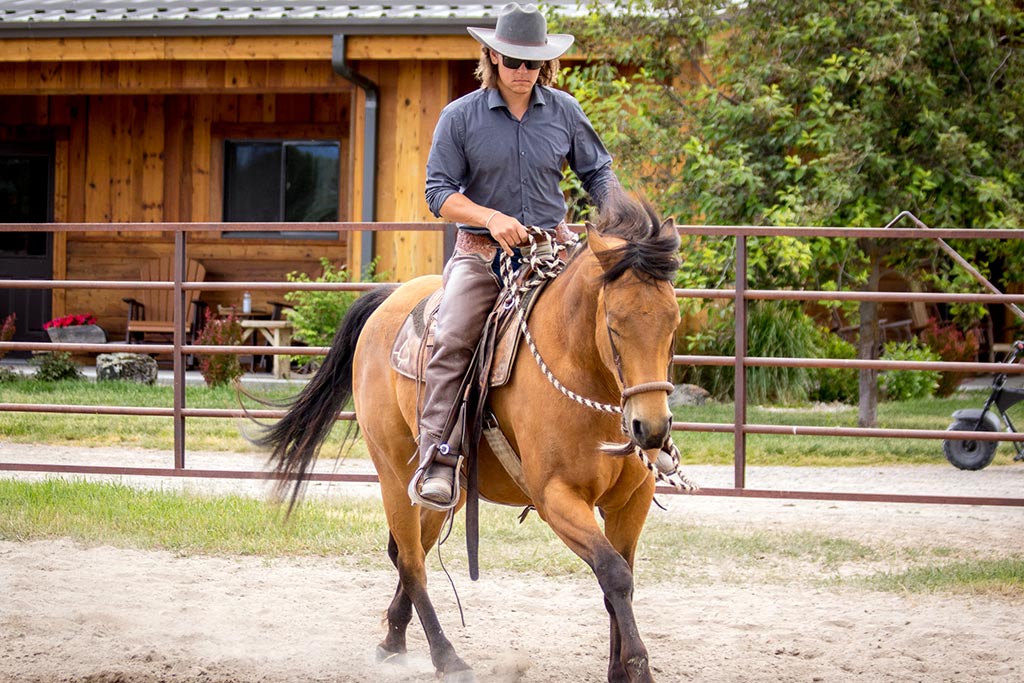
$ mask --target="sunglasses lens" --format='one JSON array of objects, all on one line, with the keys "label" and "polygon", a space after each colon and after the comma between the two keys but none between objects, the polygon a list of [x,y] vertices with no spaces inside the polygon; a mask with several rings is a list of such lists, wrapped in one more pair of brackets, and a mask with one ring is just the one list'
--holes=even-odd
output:
[{"label": "sunglasses lens", "polygon": [[528,70],[536,70],[540,69],[544,62],[543,60],[525,60],[502,55],[502,62],[505,67],[513,70],[518,69],[521,65],[525,64]]}]

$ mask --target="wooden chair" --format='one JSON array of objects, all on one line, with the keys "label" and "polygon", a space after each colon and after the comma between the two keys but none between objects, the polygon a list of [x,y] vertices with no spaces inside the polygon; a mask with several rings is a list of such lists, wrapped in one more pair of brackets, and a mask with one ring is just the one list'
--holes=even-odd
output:
[{"label": "wooden chair", "polygon": [[[139,293],[138,298],[123,298],[128,305],[128,316],[125,339],[127,343],[142,342],[148,338],[157,337],[162,340],[174,334],[173,305],[174,292],[169,289],[146,289]],[[187,340],[192,342],[202,325],[205,303],[199,300],[199,290],[186,290],[186,307],[185,332]],[[174,260],[169,255],[144,262],[140,269],[140,281],[174,281]],[[185,281],[195,282],[205,280],[206,268],[198,261],[189,258],[186,265]]]}]

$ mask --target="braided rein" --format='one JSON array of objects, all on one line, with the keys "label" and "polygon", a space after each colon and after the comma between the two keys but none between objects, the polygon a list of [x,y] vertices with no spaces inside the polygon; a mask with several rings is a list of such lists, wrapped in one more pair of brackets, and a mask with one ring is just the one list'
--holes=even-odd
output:
[{"label": "braided rein", "polygon": [[[527,228],[530,249],[522,257],[522,264],[529,268],[529,276],[519,281],[512,257],[501,251],[500,270],[502,281],[508,293],[504,303],[506,309],[515,306],[520,330],[541,372],[558,391],[573,401],[597,411],[621,415],[623,410],[622,406],[592,400],[564,386],[555,376],[541,355],[527,325],[525,307],[521,305],[523,295],[528,291],[537,287],[544,281],[554,279],[565,269],[566,261],[559,256],[580,243],[577,235],[567,243],[555,243],[546,232],[539,228],[531,226]],[[623,433],[630,441],[632,448],[657,481],[666,482],[678,490],[697,490],[699,486],[683,474],[679,468],[680,454],[669,433],[660,449],[658,460],[654,462],[646,451],[633,441],[623,428]],[[675,387],[668,381],[655,381],[624,388],[621,394],[623,401],[634,395],[651,391],[664,391],[671,394]],[[602,444],[602,451],[622,454],[622,446],[614,444]],[[662,455],[667,456],[668,462],[662,462]]]}]

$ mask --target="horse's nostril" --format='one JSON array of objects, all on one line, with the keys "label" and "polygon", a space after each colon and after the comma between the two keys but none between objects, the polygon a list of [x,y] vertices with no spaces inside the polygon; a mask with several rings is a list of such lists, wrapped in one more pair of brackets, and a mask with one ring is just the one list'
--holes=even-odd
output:
[{"label": "horse's nostril", "polygon": [[649,428],[643,420],[632,420],[632,432],[633,440],[642,448],[647,449],[656,447],[660,445],[663,438]]},{"label": "horse's nostril", "polygon": [[663,424],[653,428],[649,428],[646,422],[639,419],[635,419],[631,421],[631,435],[635,443],[645,449],[656,448],[661,446],[665,439],[670,433],[672,420],[671,416],[665,420]]}]

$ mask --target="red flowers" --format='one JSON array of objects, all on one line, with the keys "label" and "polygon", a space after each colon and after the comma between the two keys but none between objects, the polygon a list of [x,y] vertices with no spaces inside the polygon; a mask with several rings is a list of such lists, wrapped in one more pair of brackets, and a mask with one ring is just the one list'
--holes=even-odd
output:
[{"label": "red flowers", "polygon": [[61,328],[82,325],[91,325],[96,324],[96,317],[91,313],[83,314],[69,315],[51,320],[43,324],[43,329],[57,328]]}]

